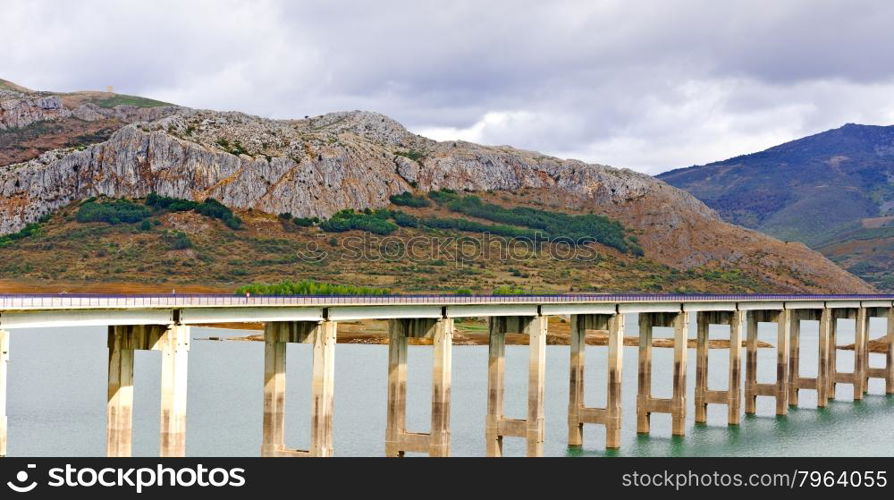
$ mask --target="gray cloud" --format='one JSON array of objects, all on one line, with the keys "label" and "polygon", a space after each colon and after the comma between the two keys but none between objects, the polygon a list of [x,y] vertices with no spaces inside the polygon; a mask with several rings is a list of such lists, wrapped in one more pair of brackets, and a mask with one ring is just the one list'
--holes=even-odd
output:
[{"label": "gray cloud", "polygon": [[117,91],[150,96],[190,106],[239,110],[282,119],[346,109],[369,109],[389,114],[415,131],[441,139],[461,138],[491,144],[504,144],[655,173],[669,168],[721,159],[850,122],[893,123],[894,47],[894,3],[865,1],[567,1],[355,1],[219,0],[146,2],[85,0],[78,2],[4,0],[3,23],[8,48],[0,62],[0,76],[34,88],[60,90],[99,89],[112,84]]}]

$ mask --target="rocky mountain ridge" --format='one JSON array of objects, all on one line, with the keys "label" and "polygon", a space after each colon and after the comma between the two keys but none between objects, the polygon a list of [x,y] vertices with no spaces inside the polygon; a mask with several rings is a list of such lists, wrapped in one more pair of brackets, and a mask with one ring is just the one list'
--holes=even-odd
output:
[{"label": "rocky mountain ridge", "polygon": [[[872,289],[801,244],[789,244],[722,222],[714,211],[688,193],[641,173],[505,147],[484,146],[458,141],[437,142],[411,133],[394,120],[376,113],[359,111],[336,113],[300,120],[271,120],[234,112],[218,112],[136,102],[135,110],[117,104],[110,113],[124,113],[123,124],[102,141],[43,151],[39,156],[0,167],[0,234],[13,232],[55,210],[91,196],[142,198],[152,191],[166,196],[200,200],[210,196],[233,208],[325,218],[344,208],[374,208],[388,205],[390,196],[406,191],[430,191],[446,188],[458,191],[522,193],[529,193],[532,202],[550,198],[565,209],[601,213],[617,219],[635,231],[650,258],[678,268],[709,265],[746,267],[759,273],[782,290],[817,290],[866,291]],[[61,97],[62,109],[47,97],[20,93],[19,104],[6,106],[18,110],[7,123],[21,123],[34,116],[43,116],[42,124],[65,119],[86,121],[74,114],[79,109],[92,110],[89,103],[73,108]]]}]

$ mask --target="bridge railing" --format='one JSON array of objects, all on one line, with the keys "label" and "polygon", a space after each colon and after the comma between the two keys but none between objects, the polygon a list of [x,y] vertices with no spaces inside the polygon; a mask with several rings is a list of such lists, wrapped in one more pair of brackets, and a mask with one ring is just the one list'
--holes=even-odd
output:
[{"label": "bridge railing", "polygon": [[737,294],[713,295],[649,294],[582,294],[536,295],[402,295],[356,296],[309,295],[305,296],[268,296],[205,294],[137,294],[133,295],[119,294],[0,294],[0,310],[25,308],[30,309],[104,308],[113,309],[130,308],[260,306],[327,306],[350,305],[399,305],[403,304],[422,305],[498,304],[603,303],[684,302],[818,301],[853,300],[894,300],[894,295],[870,294],[851,295]]}]

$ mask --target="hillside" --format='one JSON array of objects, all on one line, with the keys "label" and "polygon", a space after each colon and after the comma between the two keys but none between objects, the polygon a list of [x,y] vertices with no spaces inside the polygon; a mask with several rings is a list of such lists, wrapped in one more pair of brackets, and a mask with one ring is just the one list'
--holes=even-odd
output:
[{"label": "hillside", "polygon": [[[64,96],[90,96],[96,93],[55,94],[30,92],[7,85],[0,92],[1,141],[18,141],[24,128],[34,127],[33,139],[48,149],[0,165],[0,234],[17,235],[0,246],[0,279],[40,286],[55,282],[74,288],[99,281],[183,283],[228,288],[251,281],[309,277],[321,280],[390,286],[398,291],[432,291],[466,287],[484,291],[509,283],[528,290],[695,291],[797,291],[866,292],[872,288],[799,243],[785,243],[721,221],[715,212],[692,196],[643,174],[505,147],[490,147],[461,142],[437,142],[408,132],[402,125],[380,114],[359,111],[335,113],[299,120],[270,120],[239,113],[189,109],[131,97],[102,94],[109,107]],[[400,210],[416,217],[448,220],[376,235],[406,245],[416,236],[484,236],[474,223],[509,226],[498,239],[514,242],[514,234],[564,236],[562,213],[569,217],[600,216],[607,221],[585,227],[601,237],[574,246],[593,249],[601,260],[573,263],[548,255],[521,259],[491,258],[463,265],[433,256],[433,264],[384,259],[385,265],[343,259],[338,252],[329,252],[323,264],[295,256],[312,241],[341,249],[346,238],[370,236],[370,230],[348,227],[326,232],[341,223],[326,221],[343,209],[394,208],[391,197],[407,192],[424,199],[444,189],[477,195],[491,207],[482,211],[457,212],[445,204],[433,203],[426,207],[402,206]],[[139,205],[151,193],[187,200],[217,199],[243,221],[239,229],[192,211],[158,212],[135,223],[78,222],[79,202],[96,196],[99,204],[126,197]],[[80,128],[94,123],[74,112],[97,107],[111,110],[119,121],[110,133],[70,146],[47,146],[46,137],[72,138],[65,131],[44,132],[64,121]],[[276,215],[286,213],[298,218],[320,218],[322,223],[303,228]],[[528,213],[522,221],[508,212],[525,207],[554,214]],[[191,245],[178,249],[174,232],[183,233]],[[49,107],[40,99],[56,99]]]},{"label": "hillside", "polygon": [[839,128],[787,143],[760,152],[706,165],[673,170],[657,177],[691,193],[716,210],[724,219],[783,239],[804,242],[859,276],[886,290],[893,289],[894,251],[894,126],[883,127],[849,124]]}]

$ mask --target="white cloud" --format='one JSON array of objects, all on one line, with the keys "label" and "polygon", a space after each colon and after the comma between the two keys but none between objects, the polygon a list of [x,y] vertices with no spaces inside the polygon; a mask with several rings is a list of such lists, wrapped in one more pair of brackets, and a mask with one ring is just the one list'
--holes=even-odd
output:
[{"label": "white cloud", "polygon": [[120,92],[139,94],[196,107],[244,111],[283,119],[346,109],[369,109],[389,114],[417,132],[440,138],[509,145],[655,173],[668,168],[723,159],[849,122],[888,124],[894,120],[894,108],[889,97],[894,87],[894,31],[889,28],[894,4],[864,0],[730,1],[688,0],[675,2],[566,0],[555,2],[512,0],[438,2],[433,0],[328,1],[248,0],[159,0],[154,2],[97,0],[3,0],[2,16],[7,49],[0,61],[0,76],[34,88],[58,90],[99,89],[111,84]]}]

